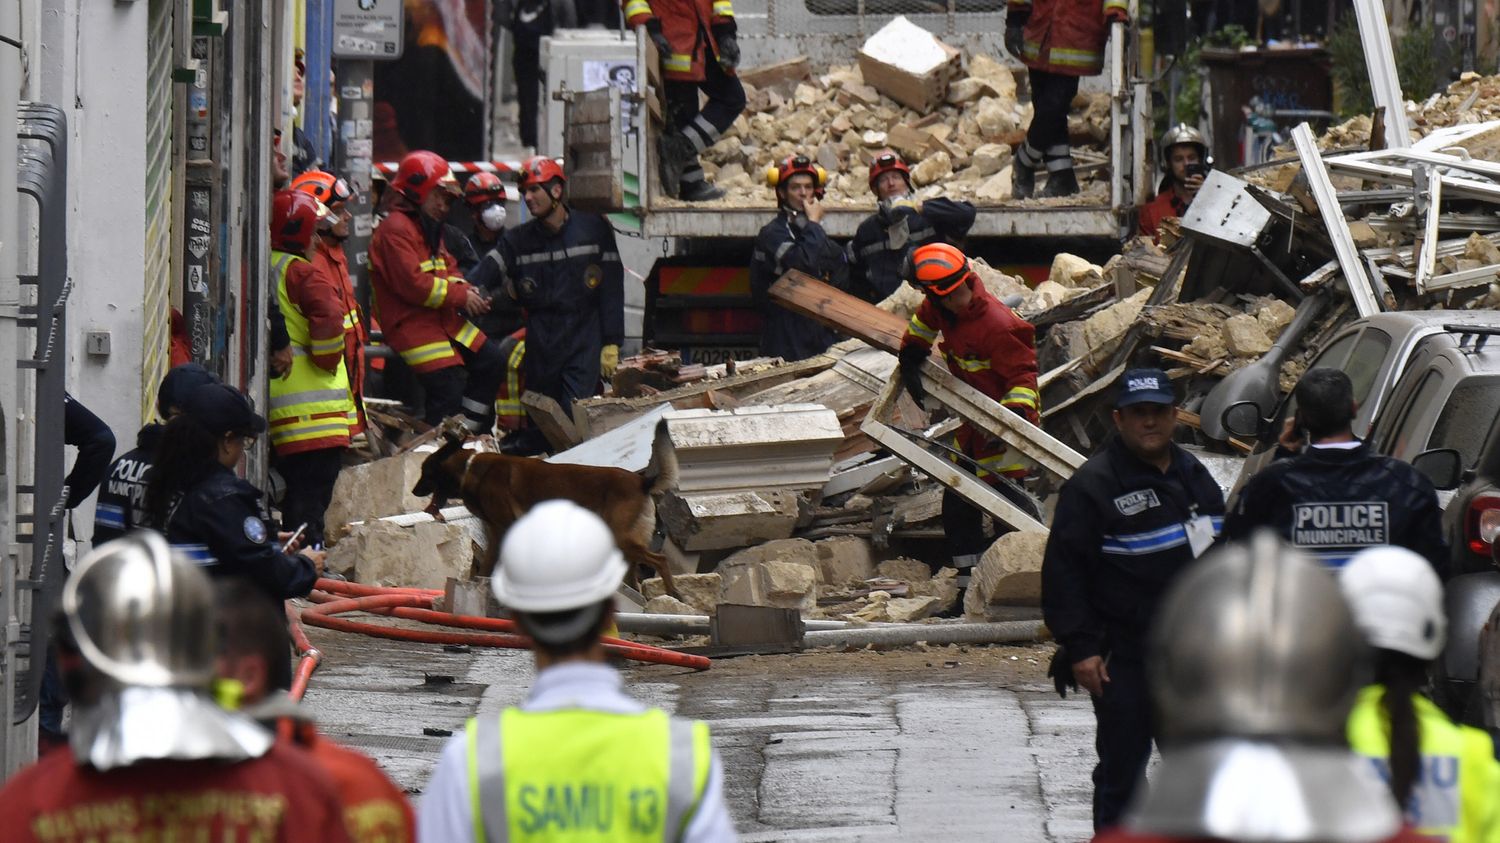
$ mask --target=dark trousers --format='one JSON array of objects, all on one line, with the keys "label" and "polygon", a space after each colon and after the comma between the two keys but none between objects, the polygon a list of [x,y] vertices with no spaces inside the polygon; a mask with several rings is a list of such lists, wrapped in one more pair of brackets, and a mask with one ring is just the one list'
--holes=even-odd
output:
[{"label": "dark trousers", "polygon": [[[674,132],[688,139],[699,154],[715,143],[745,109],[746,97],[743,86],[739,79],[723,70],[710,52],[705,61],[705,79],[700,82],[667,79],[664,83],[664,97],[666,102],[668,122]],[[697,164],[690,164],[681,177],[685,183],[704,180],[703,172]],[[700,90],[707,98],[707,103],[700,108]]]},{"label": "dark trousers", "polygon": [[1057,147],[1062,147],[1065,155],[1069,140],[1067,123],[1072,101],[1078,92],[1080,77],[1053,73],[1032,69],[1028,71],[1034,114],[1026,136],[1026,141],[1034,151],[1050,158],[1057,156]]},{"label": "dark trousers", "polygon": [[63,736],[63,721],[64,711],[69,702],[69,696],[60,676],[55,653],[49,648],[45,663],[39,698],[39,727],[44,738],[59,741]]},{"label": "dark trousers", "polygon": [[472,351],[455,343],[454,347],[464,364],[417,375],[425,394],[424,422],[436,426],[447,418],[461,412],[478,430],[487,430],[493,421],[494,405],[500,384],[505,376],[506,354],[496,339],[488,338],[478,351]]},{"label": "dark trousers", "polygon": [[[983,526],[984,513],[952,489],[945,489],[942,500],[941,521],[945,536],[946,547],[955,567],[966,567],[977,565],[980,557],[993,541],[985,537]],[[1016,506],[1040,519],[1035,503],[1006,484],[998,484],[992,488]],[[1009,532],[1010,528],[997,520],[998,535]]]},{"label": "dark trousers", "polygon": [[1116,657],[1109,658],[1106,669],[1110,679],[1104,686],[1104,697],[1092,699],[1097,721],[1096,746],[1099,761],[1092,774],[1094,788],[1093,813],[1095,830],[1102,830],[1114,826],[1120,821],[1142,779],[1149,760],[1155,733],[1145,667],[1141,659]]},{"label": "dark trousers", "polygon": [[518,129],[522,145],[537,148],[538,144],[537,130],[540,92],[540,37],[523,34],[512,35],[512,67],[515,78],[518,108]]},{"label": "dark trousers", "polygon": [[324,542],[324,516],[332,498],[334,488],[342,463],[342,448],[325,448],[317,450],[300,452],[277,457],[276,466],[287,485],[281,508],[283,530],[294,531],[303,523],[307,524],[301,543],[303,547],[315,547]]}]

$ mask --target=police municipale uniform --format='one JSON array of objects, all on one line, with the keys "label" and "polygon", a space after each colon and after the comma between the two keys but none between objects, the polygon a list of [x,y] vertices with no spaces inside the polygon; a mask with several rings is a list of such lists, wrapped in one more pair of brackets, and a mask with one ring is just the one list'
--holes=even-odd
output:
[{"label": "police municipale uniform", "polygon": [[[681,835],[663,834],[665,815],[659,780],[667,765],[638,766],[650,753],[612,754],[600,773],[610,779],[569,781],[569,772],[589,769],[586,759],[609,749],[586,738],[573,744],[582,749],[578,758],[559,756],[556,745],[548,752],[523,753],[513,758],[505,753],[506,733],[502,727],[496,754],[504,759],[510,834],[486,832],[485,840],[679,840],[691,843],[738,840],[723,795],[722,766],[717,753],[709,749],[707,772],[696,766],[693,777],[703,782]],[[608,665],[574,662],[552,666],[539,672],[519,713],[527,716],[614,715],[628,717],[663,716],[623,693],[621,675]],[[469,731],[450,740],[438,761],[418,809],[419,839],[477,843],[470,770],[473,723]],[[576,828],[570,812],[549,809],[556,801],[589,788],[602,795],[613,783],[621,786],[610,811],[577,816],[589,824]],[[634,775],[638,785],[657,777],[656,796],[646,796],[642,787],[633,809],[624,785]]]},{"label": "police municipale uniform", "polygon": [[112,463],[101,487],[96,505],[92,542],[96,545],[119,538],[131,530],[145,523],[144,500],[146,489],[146,477],[165,428],[163,424],[149,423],[138,431],[135,447],[123,454]]}]

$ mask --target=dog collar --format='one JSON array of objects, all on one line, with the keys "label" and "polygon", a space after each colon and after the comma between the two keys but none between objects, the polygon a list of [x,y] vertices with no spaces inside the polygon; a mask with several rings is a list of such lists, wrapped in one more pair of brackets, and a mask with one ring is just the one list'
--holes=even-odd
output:
[{"label": "dog collar", "polygon": [[466,461],[464,471],[460,481],[460,489],[462,490],[466,483],[472,465],[476,458],[480,455],[481,451],[475,450]]}]

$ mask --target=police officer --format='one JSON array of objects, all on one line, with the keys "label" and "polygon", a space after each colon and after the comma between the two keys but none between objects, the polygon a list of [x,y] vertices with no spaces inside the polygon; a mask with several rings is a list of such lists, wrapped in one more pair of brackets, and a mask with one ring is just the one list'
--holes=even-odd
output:
[{"label": "police officer", "polygon": [[1439,840],[1474,842],[1500,840],[1500,803],[1493,798],[1500,789],[1500,764],[1496,763],[1493,740],[1485,731],[1455,724],[1424,693],[1431,664],[1443,651],[1447,624],[1442,583],[1425,559],[1403,548],[1383,547],[1363,550],[1349,560],[1338,580],[1362,632],[1375,651],[1374,683],[1361,688],[1348,722],[1348,737],[1353,750],[1369,759],[1388,784],[1397,805],[1404,806],[1406,818],[1416,831]]},{"label": "police officer", "polygon": [[1352,434],[1351,425],[1357,411],[1351,381],[1342,370],[1322,366],[1306,373],[1294,389],[1297,410],[1280,437],[1277,459],[1248,480],[1225,521],[1225,540],[1238,540],[1264,525],[1336,569],[1362,548],[1390,544],[1407,548],[1426,558],[1440,575],[1446,568],[1448,553],[1441,523],[1442,514],[1432,483],[1407,463],[1375,453]]},{"label": "police officer", "polygon": [[97,548],[81,560],[63,588],[63,625],[54,639],[67,683],[77,692],[68,749],[53,752],[13,776],[0,791],[0,827],[12,843],[114,838],[124,840],[275,840],[290,843],[347,842],[333,785],[304,751],[281,742],[254,721],[216,706],[210,694],[216,651],[216,623],[210,582],[201,570],[171,550],[159,535],[141,531]]},{"label": "police officer", "polygon": [[1237,843],[1241,841],[1413,843],[1431,839],[1403,827],[1397,804],[1368,763],[1349,750],[1343,729],[1360,680],[1364,649],[1352,616],[1330,575],[1264,531],[1248,545],[1229,545],[1185,572],[1165,600],[1150,641],[1151,693],[1159,712],[1162,758],[1143,797],[1134,805],[1120,827],[1095,836],[1096,843]]},{"label": "police officer", "polygon": [[[611,840],[732,841],[737,838],[723,796],[722,767],[705,723],[676,719],[627,697],[599,639],[614,616],[613,597],[628,568],[601,518],[567,500],[544,501],[519,519],[503,539],[500,570],[492,583],[496,595],[535,642],[536,679],[523,705],[467,722],[466,735],[456,736],[443,750],[419,809],[419,839],[458,843],[482,837],[492,840]],[[555,799],[593,807],[580,812],[547,811],[545,804]]]},{"label": "police officer", "polygon": [[321,572],[325,554],[317,550],[303,550],[295,555],[284,554],[267,527],[260,491],[233,471],[243,457],[248,441],[267,430],[266,420],[256,413],[248,397],[238,390],[218,382],[197,387],[184,398],[183,413],[169,421],[149,477],[145,501],[146,525],[164,534],[174,547],[213,576],[243,576],[257,584],[265,595],[277,601],[307,595]]},{"label": "police officer", "polygon": [[575,400],[598,394],[600,378],[611,379],[619,362],[619,347],[624,338],[623,270],[611,225],[601,215],[573,210],[565,203],[566,175],[554,158],[536,157],[525,163],[522,176],[523,199],[532,219],[505,232],[500,247],[506,291],[525,312],[524,376],[527,389],[552,397],[567,413]]},{"label": "police officer", "polygon": [[805,155],[796,153],[767,171],[767,182],[775,189],[779,208],[777,216],[762,228],[755,241],[749,271],[752,296],[765,318],[760,350],[763,355],[780,357],[790,362],[821,354],[833,344],[834,332],[809,318],[793,313],[769,301],[769,289],[786,271],[795,269],[841,288],[847,284],[848,266],[844,250],[829,237],[821,225],[825,209],[821,204],[827,179],[827,172]]},{"label": "police officer", "polygon": [[1061,646],[1052,664],[1060,693],[1073,679],[1092,695],[1097,723],[1096,748],[1100,760],[1093,773],[1095,828],[1107,828],[1119,821],[1145,769],[1156,732],[1146,688],[1146,637],[1160,603],[1176,576],[1215,541],[1224,509],[1222,494],[1209,472],[1197,459],[1171,441],[1176,425],[1175,393],[1166,374],[1153,368],[1125,371],[1112,414],[1117,434],[1061,487],[1041,569],[1044,619]]},{"label": "police officer", "polygon": [[940,241],[958,247],[975,221],[976,211],[972,204],[939,197],[922,200],[914,198],[909,167],[895,151],[886,149],[876,153],[869,170],[869,187],[877,198],[877,211],[862,222],[849,246],[850,291],[871,302],[879,302],[896,291],[903,281],[901,270],[906,257],[914,249],[927,243]]}]

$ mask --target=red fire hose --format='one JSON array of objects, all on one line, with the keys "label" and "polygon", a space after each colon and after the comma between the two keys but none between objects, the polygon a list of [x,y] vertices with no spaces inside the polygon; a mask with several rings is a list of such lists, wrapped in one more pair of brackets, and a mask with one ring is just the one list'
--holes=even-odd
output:
[{"label": "red fire hose", "polygon": [[[288,603],[287,610],[292,638],[301,658],[290,691],[293,700],[301,698],[313,673],[321,662],[321,653],[310,644],[302,623],[328,629],[420,643],[465,645],[519,649],[531,649],[532,639],[520,633],[514,620],[456,615],[431,609],[435,600],[443,592],[416,588],[385,588],[320,578],[308,598],[319,605],[298,611]],[[707,658],[606,636],[603,640],[605,649],[612,654],[639,661],[706,670],[711,666]],[[360,611],[436,625],[483,631],[488,634],[413,629],[364,623],[336,616],[351,611]]]}]

